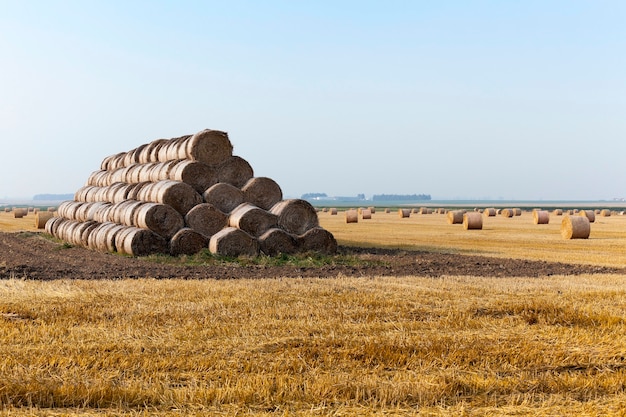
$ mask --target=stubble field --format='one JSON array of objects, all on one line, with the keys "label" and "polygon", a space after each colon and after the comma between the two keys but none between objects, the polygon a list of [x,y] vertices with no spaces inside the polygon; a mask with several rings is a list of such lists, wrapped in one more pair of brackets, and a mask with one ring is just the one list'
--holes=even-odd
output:
[{"label": "stubble field", "polygon": [[[321,276],[293,277],[269,276],[259,279],[215,280],[211,276],[190,280],[172,279],[58,280],[45,282],[16,277],[0,281],[0,401],[5,415],[296,415],[300,416],[349,415],[626,415],[626,273],[546,275],[528,279],[522,272],[504,277],[473,276],[470,264],[466,274],[436,276]],[[626,268],[626,220],[623,216],[597,217],[588,240],[563,240],[559,234],[560,218],[552,215],[548,225],[535,225],[528,211],[515,218],[485,218],[483,230],[463,230],[462,226],[447,224],[445,215],[414,215],[402,220],[394,213],[378,213],[356,224],[346,224],[342,214],[319,213],[321,225],[333,233],[341,245],[385,247],[456,255],[477,254],[500,259],[511,258],[619,268]],[[0,215],[1,229],[27,230],[32,218],[20,225]],[[64,250],[63,244],[57,242],[52,250]],[[3,252],[3,261],[12,254]]]}]

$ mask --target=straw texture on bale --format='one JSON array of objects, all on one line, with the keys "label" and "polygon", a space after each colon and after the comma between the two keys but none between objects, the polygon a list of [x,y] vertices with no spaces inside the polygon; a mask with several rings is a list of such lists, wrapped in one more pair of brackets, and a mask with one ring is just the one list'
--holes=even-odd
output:
[{"label": "straw texture on bale", "polygon": [[399,209],[398,212],[400,218],[409,218],[411,213],[411,209]]},{"label": "straw texture on bale", "polygon": [[602,211],[601,209],[600,215],[604,217],[610,217],[611,215],[611,211],[607,209],[603,209]]},{"label": "straw texture on bale", "polygon": [[515,214],[514,209],[510,209],[506,208],[508,209],[503,209],[501,212],[501,214],[503,217],[510,218],[514,217]]},{"label": "straw texture on bale", "polygon": [[335,254],[337,251],[337,242],[332,233],[321,227],[315,227],[308,230],[303,234],[298,237],[298,243],[301,250],[305,252],[312,251],[318,252],[329,255]]},{"label": "straw texture on bale", "polygon": [[[188,184],[178,181],[168,180],[164,180],[152,184],[152,188],[147,201],[170,205],[183,216],[192,208],[196,205],[202,203],[202,196],[195,191],[195,189]],[[144,190],[149,187],[149,186],[144,188]]]},{"label": "straw texture on bale", "polygon": [[38,211],[35,215],[35,227],[38,229],[45,229],[45,225],[47,221],[51,219],[53,217],[53,213],[48,211]]},{"label": "straw texture on bale", "polygon": [[562,216],[563,214],[563,210],[561,209],[555,209],[553,212],[554,215],[558,216]]},{"label": "straw texture on bale", "polygon": [[226,227],[211,237],[209,243],[209,249],[211,253],[223,256],[237,257],[238,256],[256,256],[259,254],[260,246],[258,240],[247,233],[234,227]]},{"label": "straw texture on bale", "polygon": [[244,195],[244,201],[249,202],[265,210],[269,210],[276,204],[281,201],[283,197],[281,188],[275,181],[270,178],[264,177],[255,177],[249,179],[242,187],[241,189]]},{"label": "straw texture on bale", "polygon": [[484,215],[488,217],[492,217],[496,216],[496,209],[494,208],[486,208],[483,213]]},{"label": "straw texture on bale", "polygon": [[224,183],[218,183],[205,190],[202,196],[203,196],[204,202],[211,204],[216,208],[225,213],[230,213],[235,208],[245,201],[244,194],[240,189],[230,184]]},{"label": "straw texture on bale", "polygon": [[216,168],[216,172],[217,182],[224,182],[232,185],[241,189],[253,176],[254,172],[250,164],[244,159],[238,156],[232,156],[228,158]]},{"label": "straw texture on bale", "polygon": [[[131,225],[150,230],[159,235],[167,239],[171,238],[181,229],[185,226],[185,221],[181,214],[169,205],[157,203],[141,203],[136,207],[132,217],[133,221]],[[125,222],[124,224],[129,224]]]},{"label": "straw texture on bale", "polygon": [[191,209],[185,216],[185,222],[188,227],[209,238],[228,225],[228,216],[211,204],[207,203],[202,203]]},{"label": "straw texture on bale", "polygon": [[330,215],[336,215],[338,214],[338,210],[335,208],[331,208],[329,209]]},{"label": "straw texture on bale", "polygon": [[22,218],[27,215],[27,210],[19,208],[13,210],[14,218]]},{"label": "straw texture on bale", "polygon": [[449,224],[461,224],[463,223],[463,219],[464,211],[460,210],[451,210],[453,211],[448,211],[447,216],[447,220]]},{"label": "straw texture on bale", "polygon": [[219,165],[228,159],[232,154],[233,147],[228,137],[227,133],[220,131],[207,129],[193,135],[180,143],[183,146],[179,148],[178,159],[189,159],[199,161],[211,165]]},{"label": "straw texture on bale", "polygon": [[117,252],[134,256],[145,256],[154,253],[166,253],[168,245],[166,239],[149,230],[131,226],[127,226],[116,234],[115,239],[115,244]]},{"label": "straw texture on bale", "polygon": [[290,254],[297,253],[299,249],[297,240],[294,236],[279,228],[271,228],[264,233],[258,238],[261,252],[269,256],[276,256],[280,254]]},{"label": "straw texture on bale", "polygon": [[358,211],[353,209],[351,209],[345,211],[345,215],[346,223],[358,223]]},{"label": "straw texture on bale", "polygon": [[483,223],[483,215],[478,212],[468,212],[463,215],[463,228],[466,230],[478,230],[482,229]]},{"label": "straw texture on bale", "polygon": [[270,212],[278,217],[278,226],[290,233],[297,235],[301,235],[311,228],[319,226],[319,221],[317,213],[315,209],[308,201],[301,199],[287,199],[277,203],[271,208]]},{"label": "straw texture on bale", "polygon": [[564,239],[587,239],[590,234],[590,222],[588,216],[571,216],[567,215],[569,216],[564,216],[561,225],[561,234]]},{"label": "straw texture on bale", "polygon": [[549,216],[550,218],[548,211],[542,210],[533,210],[533,216],[534,224],[548,224],[549,222]]},{"label": "straw texture on bale", "polygon": [[254,237],[259,237],[268,230],[278,226],[278,216],[256,206],[250,203],[243,203],[232,211],[228,217],[228,225],[244,231]]},{"label": "straw texture on bale", "polygon": [[372,217],[372,213],[370,209],[365,209],[361,210],[361,215],[362,219],[371,219]]},{"label": "straw texture on bale", "polygon": [[581,216],[587,217],[590,223],[594,223],[595,221],[595,212],[592,210],[581,210],[577,213]]},{"label": "straw texture on bale", "polygon": [[208,248],[209,238],[201,234],[190,228],[182,228],[171,238],[169,244],[170,250],[170,254],[174,256],[183,255],[192,255],[199,252],[203,249]]}]

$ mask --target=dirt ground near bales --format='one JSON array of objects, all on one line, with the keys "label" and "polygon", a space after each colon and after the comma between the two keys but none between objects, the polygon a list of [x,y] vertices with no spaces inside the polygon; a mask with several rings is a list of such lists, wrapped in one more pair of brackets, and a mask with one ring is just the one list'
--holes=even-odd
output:
[{"label": "dirt ground near bales", "polygon": [[44,237],[37,233],[0,233],[0,280],[10,278],[39,280],[72,279],[174,278],[191,279],[233,279],[242,278],[372,276],[408,276],[413,275],[434,277],[463,275],[497,277],[538,277],[554,275],[575,275],[592,273],[625,273],[624,269],[593,266],[475,256],[369,248],[339,247],[340,254],[357,257],[356,266],[338,265],[326,265],[317,267],[273,266],[255,265],[249,266],[225,265],[194,266],[165,264],[144,258],[133,258],[107,253],[102,253],[79,247],[68,247]]}]

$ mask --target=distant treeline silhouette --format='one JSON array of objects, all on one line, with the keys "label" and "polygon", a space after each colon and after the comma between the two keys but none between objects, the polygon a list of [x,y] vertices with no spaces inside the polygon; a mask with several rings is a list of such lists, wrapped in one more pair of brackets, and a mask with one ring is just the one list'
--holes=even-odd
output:
[{"label": "distant treeline silhouette", "polygon": [[399,195],[401,194],[383,194],[379,195],[373,195],[372,200],[375,201],[402,201],[431,200],[431,196],[427,194]]}]

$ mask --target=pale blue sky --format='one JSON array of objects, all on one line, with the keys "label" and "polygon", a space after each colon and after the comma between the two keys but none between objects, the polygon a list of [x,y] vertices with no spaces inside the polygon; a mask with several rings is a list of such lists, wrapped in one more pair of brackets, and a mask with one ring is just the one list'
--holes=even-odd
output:
[{"label": "pale blue sky", "polygon": [[157,138],[171,138],[208,128],[228,131],[235,153],[249,161],[257,176],[270,176],[281,186],[285,195],[298,197],[306,192],[325,192],[330,195],[427,193],[435,199],[503,199],[586,200],[626,197],[626,2],[620,1],[130,1],[0,1],[0,139],[2,143],[0,197],[28,197],[40,193],[74,193],[107,155],[129,150]]}]

